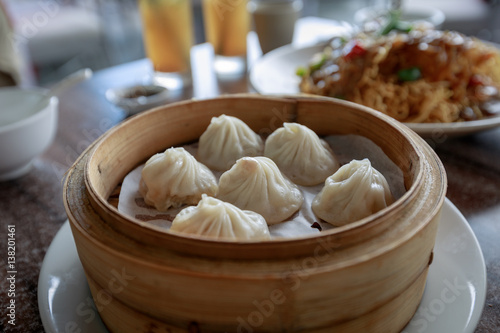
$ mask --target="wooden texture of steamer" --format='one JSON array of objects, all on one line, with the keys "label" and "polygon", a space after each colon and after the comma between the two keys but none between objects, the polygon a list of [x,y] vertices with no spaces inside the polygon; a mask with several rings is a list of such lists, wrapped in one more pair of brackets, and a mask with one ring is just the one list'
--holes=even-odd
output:
[{"label": "wooden texture of steamer", "polygon": [[[89,190],[84,171],[94,153],[95,147],[86,152],[70,172],[65,187],[66,207],[80,258],[93,289],[93,297],[98,303],[101,287],[109,295],[113,295],[113,301],[105,305],[101,313],[105,322],[117,332],[124,332],[124,322],[136,323],[131,332],[147,331],[143,327],[177,327],[184,333],[194,321],[205,332],[235,331],[238,317],[245,318],[256,310],[255,304],[269,299],[273,291],[280,290],[286,298],[286,302],[278,307],[254,330],[270,332],[298,330],[316,332],[340,329],[344,332],[390,332],[400,330],[413,314],[420,300],[438,223],[438,213],[444,199],[446,180],[442,166],[428,146],[407,129],[406,137],[417,144],[415,152],[421,159],[412,161],[420,167],[407,167],[411,171],[419,171],[411,176],[414,182],[407,196],[384,212],[350,228],[318,237],[260,244],[235,244],[235,248],[247,246],[249,251],[260,247],[259,257],[252,259],[251,254],[245,261],[234,259],[234,253],[222,258],[218,250],[210,251],[210,242],[204,244],[205,257],[185,254],[167,244],[148,243],[149,238],[141,242],[137,235],[121,234],[107,220],[117,214],[91,196],[94,189]],[[295,251],[304,251],[298,256],[274,256],[276,244],[280,246],[295,246]],[[132,277],[124,288],[110,288],[110,281],[116,280],[116,272]],[[300,106],[294,109],[302,120],[314,119],[312,111],[302,111]],[[107,163],[113,164],[113,159],[99,160],[102,172]],[[245,97],[239,101],[248,105],[252,100]],[[102,186],[101,191],[107,191],[112,185]],[[226,249],[231,250],[231,244],[225,244]],[[234,107],[234,102],[223,101]],[[100,178],[99,171],[92,176]],[[378,230],[370,225],[382,226]],[[372,233],[369,238],[362,233]],[[302,241],[308,246],[300,246]]]},{"label": "wooden texture of steamer", "polygon": [[[212,117],[224,114],[237,116],[251,127],[254,131],[268,135],[286,121],[294,121],[295,100],[283,98],[262,98],[256,95],[245,95],[243,96],[231,96],[220,99],[182,102],[167,106],[136,116],[132,122],[126,122],[118,126],[101,140],[101,144],[91,157],[86,170],[86,184],[93,206],[106,221],[117,230],[128,235],[139,235],[139,240],[160,245],[166,243],[176,246],[179,251],[190,252],[197,246],[195,254],[202,254],[208,251],[214,252],[218,247],[220,256],[225,257],[232,254],[237,258],[253,257],[257,255],[265,256],[272,251],[261,244],[251,249],[251,245],[238,251],[227,251],[235,244],[230,242],[229,247],[221,242],[208,241],[202,242],[195,238],[181,237],[171,234],[160,228],[151,226],[143,222],[123,216],[113,207],[107,203],[107,197],[130,170],[139,164],[144,162],[152,155],[173,146],[193,141],[199,138],[209,124]],[[283,253],[285,257],[294,253]]]},{"label": "wooden texture of steamer", "polygon": [[[406,242],[368,264],[343,267],[335,270],[334,263],[322,261],[326,253],[317,258],[319,267],[297,271],[295,267],[304,267],[307,259],[247,264],[235,261],[218,262],[211,265],[201,258],[177,257],[172,253],[160,263],[147,256],[149,249],[143,248],[142,256],[129,256],[130,244],[122,244],[125,249],[111,249],[107,245],[82,236],[79,229],[74,232],[80,258],[88,275],[95,285],[94,295],[98,307],[104,309],[101,314],[110,327],[123,327],[124,323],[133,322],[140,327],[152,327],[162,321],[154,318],[162,318],[169,321],[157,327],[169,327],[175,324],[186,331],[193,321],[206,328],[201,332],[221,332],[227,323],[235,323],[238,316],[244,317],[256,310],[253,301],[261,302],[267,299],[273,290],[282,290],[292,303],[276,310],[271,319],[262,324],[266,331],[271,332],[311,328],[311,332],[322,330],[314,325],[342,328],[342,332],[382,332],[398,331],[393,327],[402,327],[412,316],[422,293],[430,253],[433,244],[432,240],[438,217]],[[124,284],[110,288],[110,281],[116,282],[116,276],[113,272],[126,277]],[[415,281],[409,277],[424,267]],[[110,318],[106,317],[109,311],[118,311]],[[129,330],[118,329],[114,332],[136,332]],[[154,313],[154,310],[163,310],[167,313]],[[113,295],[113,303],[109,302],[109,294]],[[115,309],[115,301],[122,305]],[[405,272],[410,276],[405,276],[400,273]],[[332,320],[325,323],[326,317]],[[136,330],[143,333],[148,330]],[[217,321],[225,322],[224,326]]]},{"label": "wooden texture of steamer", "polygon": [[[400,317],[393,315],[398,312],[413,313],[416,311],[416,306],[421,298],[424,289],[427,271],[425,271],[409,288],[405,290],[392,301],[382,306],[375,311],[366,316],[364,321],[351,321],[342,323],[334,327],[330,326],[326,327],[316,328],[307,332],[312,333],[353,332],[361,332],[365,333],[376,332],[398,332],[401,328],[401,324]],[[111,332],[166,332],[177,333],[212,332],[216,333],[225,332],[236,332],[232,326],[226,330],[222,329],[215,331],[211,331],[206,325],[193,321],[184,326],[184,328],[150,317],[146,316],[141,312],[135,310],[114,299],[109,302],[106,301],[106,306],[102,306],[101,316],[103,317],[106,325]],[[106,291],[89,279],[89,285],[93,294],[98,294]],[[261,330],[250,326],[253,332],[269,332],[273,333],[286,331],[282,327],[275,330]],[[379,319],[384,317],[384,321]]]},{"label": "wooden texture of steamer", "polygon": [[[393,121],[388,125],[387,118],[379,113],[366,108],[362,109],[352,103],[322,98],[289,98],[263,97],[255,95],[234,95],[210,100],[183,102],[170,105],[142,114],[110,131],[100,142],[90,157],[86,170],[86,186],[89,192],[91,203],[105,221],[116,230],[139,241],[159,245],[168,244],[171,249],[195,255],[204,255],[239,258],[267,258],[271,252],[274,257],[285,257],[303,255],[314,250],[318,236],[305,238],[298,242],[289,239],[280,241],[283,245],[276,245],[277,241],[245,244],[207,240],[201,240],[195,237],[180,237],[169,233],[162,229],[123,215],[107,202],[107,197],[128,172],[154,154],[172,146],[186,143],[197,139],[207,127],[212,117],[223,113],[236,116],[246,122],[255,132],[269,134],[286,121],[294,121],[299,115],[305,121],[315,119],[325,134],[340,133],[362,133],[379,140],[373,141],[383,148],[399,140],[403,142],[398,154],[392,153],[396,165],[407,163],[402,156],[413,161],[413,167],[403,170],[408,188],[419,186],[421,174],[419,171],[421,151],[407,136],[408,131],[405,126]],[[358,222],[323,233],[330,236],[331,240],[345,246],[363,240],[383,231],[393,223],[385,217],[387,208]],[[405,209],[405,205],[416,192],[416,188],[408,191],[393,207],[393,212]],[[377,127],[392,128],[383,136],[376,135]],[[320,113],[311,107],[317,99]],[[319,114],[323,114],[323,122],[317,120]],[[330,124],[330,128],[324,129],[325,124]]]},{"label": "wooden texture of steamer", "polygon": [[[162,152],[171,146],[178,145],[197,140],[205,130],[213,117],[222,114],[237,116],[251,127],[254,131],[270,133],[285,121],[293,121],[293,110],[296,104],[295,100],[275,98],[263,99],[253,96],[247,96],[239,99],[232,97],[221,99],[182,102],[166,106],[147,113],[140,114],[133,118],[133,123],[127,121],[119,125],[104,138],[105,142],[92,158],[92,162],[88,169],[89,176],[99,196],[107,197],[131,169],[131,166],[135,166],[145,161],[155,153]],[[162,111],[168,108],[168,114]]]}]

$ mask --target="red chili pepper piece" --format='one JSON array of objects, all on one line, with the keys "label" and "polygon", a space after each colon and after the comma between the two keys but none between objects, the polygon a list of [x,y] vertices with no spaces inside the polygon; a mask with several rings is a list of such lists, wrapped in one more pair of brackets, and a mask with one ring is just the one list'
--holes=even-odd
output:
[{"label": "red chili pepper piece", "polygon": [[349,41],[351,42],[347,43],[344,49],[344,59],[349,60],[359,57],[365,54],[366,53],[366,49],[361,45],[360,45],[358,41]]},{"label": "red chili pepper piece", "polygon": [[468,86],[470,87],[474,87],[481,86],[485,85],[485,84],[481,76],[479,75],[474,75],[469,79]]}]

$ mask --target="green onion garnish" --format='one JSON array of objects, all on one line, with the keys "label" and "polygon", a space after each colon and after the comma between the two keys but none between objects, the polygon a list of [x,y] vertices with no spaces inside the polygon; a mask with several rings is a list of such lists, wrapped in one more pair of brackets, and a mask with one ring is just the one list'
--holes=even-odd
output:
[{"label": "green onion garnish", "polygon": [[301,66],[296,69],[296,75],[300,77],[302,77],[307,74],[307,69],[305,67]]},{"label": "green onion garnish", "polygon": [[326,62],[327,58],[327,56],[323,53],[319,53],[321,54],[316,54],[312,60],[312,61],[309,66],[310,72],[313,72],[320,69],[322,65]]},{"label": "green onion garnish", "polygon": [[411,31],[413,27],[410,23],[403,21],[400,19],[401,15],[401,11],[397,10],[395,11],[391,11],[387,14],[389,15],[389,19],[387,23],[382,29],[380,32],[381,35],[386,35],[393,30],[395,30],[407,33]]},{"label": "green onion garnish", "polygon": [[399,70],[397,74],[400,81],[405,81],[403,82],[410,81],[415,81],[421,78],[421,70],[417,67],[410,67],[412,68],[403,69]]}]

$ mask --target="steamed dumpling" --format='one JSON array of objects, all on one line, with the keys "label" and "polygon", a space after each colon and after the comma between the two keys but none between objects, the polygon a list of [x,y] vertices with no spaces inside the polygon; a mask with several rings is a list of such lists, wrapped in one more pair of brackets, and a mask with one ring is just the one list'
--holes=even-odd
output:
[{"label": "steamed dumpling", "polygon": [[304,200],[301,192],[295,184],[282,175],[279,169],[271,159],[264,157],[245,157],[238,160],[231,169],[222,174],[219,181],[219,190],[218,199],[229,202],[242,209],[254,211],[262,215],[266,220],[268,224],[274,224],[283,221],[295,213],[301,206]]},{"label": "steamed dumpling", "polygon": [[316,185],[324,182],[326,178],[334,173],[339,167],[338,161],[326,142],[320,139],[315,132],[303,125],[296,123],[284,123],[282,127],[273,132],[267,139],[265,145],[264,156],[271,158],[278,166],[283,173],[295,183],[300,185],[309,186]]},{"label": "steamed dumpling", "polygon": [[360,161],[354,160],[343,166],[334,174],[326,179],[323,189],[317,194],[312,203],[312,210],[321,219],[335,226],[341,226],[346,224],[363,218],[375,213],[391,204],[394,200],[385,177],[378,171],[372,167],[369,159],[364,159]]},{"label": "steamed dumpling", "polygon": [[192,155],[183,148],[169,148],[163,153],[153,155],[146,163],[142,171],[139,191],[147,204],[153,206],[160,211],[165,211],[172,207],[174,208],[179,207],[184,204],[197,204],[203,194],[216,195],[218,188],[217,181],[212,171],[202,164],[197,161]]},{"label": "steamed dumpling", "polygon": [[269,229],[264,217],[252,211],[242,210],[231,204],[203,194],[201,200],[197,206],[192,206],[185,208],[177,214],[172,223],[170,231],[175,232],[192,234],[217,238],[239,240],[262,240],[270,238],[270,234]]},{"label": "steamed dumpling", "polygon": [[260,136],[251,130],[244,122],[237,118],[225,115],[212,118],[211,123],[199,139],[198,159],[212,169],[220,171],[227,171],[239,158],[247,156],[257,156],[262,154],[263,150],[263,142]]}]

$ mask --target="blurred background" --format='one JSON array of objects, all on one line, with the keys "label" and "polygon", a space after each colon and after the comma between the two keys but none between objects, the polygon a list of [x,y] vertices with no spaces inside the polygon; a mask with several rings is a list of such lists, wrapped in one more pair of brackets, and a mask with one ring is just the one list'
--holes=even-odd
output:
[{"label": "blurred background", "polygon": [[[24,81],[30,84],[46,86],[79,69],[86,67],[96,70],[131,61],[145,57],[142,39],[141,23],[137,7],[137,0],[0,0],[8,15],[13,27],[12,39],[17,47],[23,66]],[[415,3],[421,6],[431,6],[439,9],[446,15],[441,30],[455,30],[489,41],[500,43],[500,0],[406,0],[405,3]],[[377,4],[378,0],[304,0],[303,17],[313,16],[354,23],[354,13],[359,9]],[[204,43],[204,35],[201,8],[201,0],[191,0],[194,14],[196,43]]]}]

